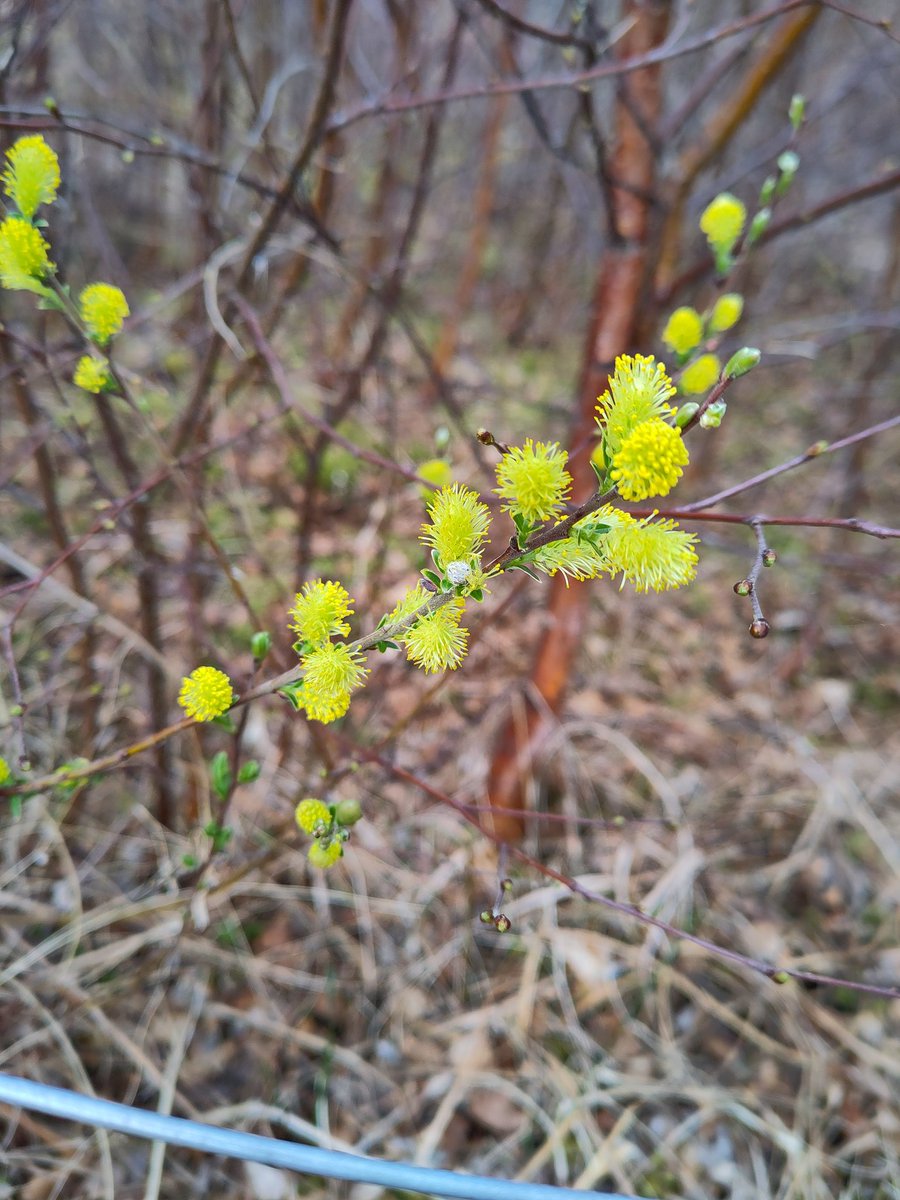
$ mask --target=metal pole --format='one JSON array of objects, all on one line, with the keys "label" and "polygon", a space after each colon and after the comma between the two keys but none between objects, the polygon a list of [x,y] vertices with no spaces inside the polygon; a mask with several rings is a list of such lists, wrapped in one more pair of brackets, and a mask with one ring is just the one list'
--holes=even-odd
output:
[{"label": "metal pole", "polygon": [[463,1200],[570,1200],[577,1195],[582,1200],[636,1200],[619,1194],[572,1190],[555,1186],[494,1179],[403,1163],[390,1162],[297,1144],[248,1133],[235,1131],[81,1095],[71,1091],[0,1073],[0,1102],[142,1138],[188,1147],[199,1151],[247,1160],[328,1178],[370,1183]]}]

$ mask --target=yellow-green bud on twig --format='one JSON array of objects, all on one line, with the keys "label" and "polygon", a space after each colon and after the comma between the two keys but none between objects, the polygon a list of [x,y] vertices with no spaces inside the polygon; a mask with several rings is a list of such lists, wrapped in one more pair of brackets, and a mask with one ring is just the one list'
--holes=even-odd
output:
[{"label": "yellow-green bud on twig", "polygon": [[777,160],[780,174],[776,189],[776,196],[783,196],[791,185],[799,168],[800,162],[799,156],[794,152],[789,150],[782,153]]},{"label": "yellow-green bud on twig", "polygon": [[769,207],[763,207],[757,212],[752,221],[748,233],[746,241],[748,246],[752,245],[763,235],[771,220],[772,212]]},{"label": "yellow-green bud on twig", "polygon": [[719,379],[721,368],[721,362],[715,354],[703,354],[683,370],[679,383],[680,390],[685,394],[701,394],[708,391]]},{"label": "yellow-green bud on twig", "polygon": [[733,327],[741,317],[743,309],[743,297],[737,293],[727,293],[718,298],[709,317],[709,331],[715,333],[723,332]]},{"label": "yellow-green bud on twig", "polygon": [[729,359],[724,371],[724,377],[728,379],[736,379],[748,373],[760,362],[761,353],[757,348],[749,347],[742,347]]},{"label": "yellow-green bud on twig", "polygon": [[257,663],[261,663],[267,656],[271,648],[271,635],[265,631],[258,631],[251,636],[251,651],[254,659]]},{"label": "yellow-green bud on twig", "polygon": [[690,401],[681,406],[676,414],[675,423],[678,428],[683,428],[691,421],[698,411],[700,406],[698,402]]},{"label": "yellow-green bud on twig", "polygon": [[700,418],[699,423],[702,428],[707,429],[712,429],[719,428],[727,408],[725,401],[718,401],[709,405]]},{"label": "yellow-green bud on twig", "polygon": [[789,107],[789,119],[792,127],[795,132],[798,130],[804,119],[805,113],[806,99],[802,94],[797,93],[792,96]]}]

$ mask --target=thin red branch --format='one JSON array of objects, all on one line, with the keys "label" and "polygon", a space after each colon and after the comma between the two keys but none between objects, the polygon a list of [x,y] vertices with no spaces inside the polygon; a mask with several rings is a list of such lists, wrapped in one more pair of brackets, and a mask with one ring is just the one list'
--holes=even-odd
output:
[{"label": "thin red branch", "polygon": [[427,95],[384,97],[367,101],[335,117],[329,126],[329,130],[342,130],[366,117],[388,115],[469,100],[530,91],[574,89],[605,78],[624,75],[695,52],[798,9],[817,5],[819,0],[783,0],[783,2],[741,19],[726,23],[684,42],[672,44],[665,42],[653,50],[627,58],[605,62],[583,70],[529,80],[502,81],[458,88],[443,89]]},{"label": "thin red branch", "polygon": [[[816,443],[805,451],[781,464],[712,495],[684,506],[678,511],[683,515],[697,513],[822,456],[846,448],[887,431],[900,425],[900,414],[831,443]],[[803,524],[840,526],[871,534],[878,537],[892,537],[898,535],[894,531],[852,518],[842,519],[819,519],[767,518],[769,524]]]}]

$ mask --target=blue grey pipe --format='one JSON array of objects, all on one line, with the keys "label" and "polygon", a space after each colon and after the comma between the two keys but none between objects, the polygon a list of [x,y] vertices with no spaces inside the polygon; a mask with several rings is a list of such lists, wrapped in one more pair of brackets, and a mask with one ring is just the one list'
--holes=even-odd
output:
[{"label": "blue grey pipe", "polygon": [[380,1160],[273,1139],[259,1135],[235,1131],[81,1095],[71,1091],[0,1073],[0,1102],[137,1137],[183,1146],[199,1151],[263,1163],[321,1177],[374,1184],[464,1200],[560,1200],[577,1195],[580,1200],[636,1200],[619,1194],[572,1190],[555,1186],[493,1179],[415,1165]]}]

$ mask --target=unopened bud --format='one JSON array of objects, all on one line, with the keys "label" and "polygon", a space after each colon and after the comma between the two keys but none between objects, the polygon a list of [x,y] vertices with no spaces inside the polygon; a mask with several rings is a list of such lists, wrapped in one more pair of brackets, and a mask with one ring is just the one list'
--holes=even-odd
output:
[{"label": "unopened bud", "polygon": [[362,811],[360,803],[356,798],[343,798],[335,807],[334,813],[335,819],[339,825],[346,826],[350,826],[359,821],[362,817]]},{"label": "unopened bud", "polygon": [[757,348],[749,347],[741,347],[729,360],[725,367],[724,374],[725,378],[732,379],[739,378],[753,369],[761,361],[761,353]]},{"label": "unopened bud", "polygon": [[691,401],[682,405],[678,410],[675,420],[676,427],[683,428],[691,421],[699,409],[699,403]]},{"label": "unopened bud", "polygon": [[492,924],[494,921],[493,913],[489,910],[483,910],[479,915],[479,920],[484,924]]},{"label": "unopened bud", "polygon": [[778,984],[784,984],[788,983],[791,977],[787,971],[783,970],[780,970],[773,973],[771,977],[772,981]]},{"label": "unopened bud", "polygon": [[495,919],[494,923],[496,930],[500,933],[506,933],[511,927],[511,921],[505,914],[501,914]]},{"label": "unopened bud", "polygon": [[753,621],[749,628],[750,635],[756,639],[763,639],[768,636],[770,629],[769,623],[762,617]]},{"label": "unopened bud", "polygon": [[265,631],[260,631],[253,634],[251,638],[251,650],[253,657],[256,662],[261,662],[265,659],[269,652],[271,647],[271,635]]},{"label": "unopened bud", "polygon": [[809,447],[806,452],[806,457],[809,458],[816,457],[823,453],[828,449],[829,443],[824,440],[820,440]]},{"label": "unopened bud", "polygon": [[781,173],[775,193],[780,196],[786,192],[792,183],[800,164],[799,156],[795,152],[788,150],[779,156],[777,163]]},{"label": "unopened bud", "polygon": [[753,244],[760,238],[767,228],[771,220],[772,214],[771,208],[766,206],[762,208],[756,213],[751,222],[746,241],[748,246]]},{"label": "unopened bud", "polygon": [[727,410],[727,404],[723,401],[718,401],[711,404],[704,412],[701,416],[699,422],[701,428],[708,429],[714,429],[720,427],[722,420]]},{"label": "unopened bud", "polygon": [[745,578],[734,584],[733,590],[736,595],[743,597],[750,595],[753,590],[753,585],[751,580]]},{"label": "unopened bud", "polygon": [[512,880],[508,878],[504,878],[500,884],[501,889],[505,892],[509,892],[512,890],[513,886]]},{"label": "unopened bud", "polygon": [[764,208],[769,205],[775,194],[777,183],[776,177],[772,176],[768,176],[765,180],[761,188],[759,197],[760,205]]},{"label": "unopened bud", "polygon": [[777,555],[775,551],[769,548],[767,548],[763,553],[762,558],[762,562],[765,567],[770,567],[774,566],[777,560]]},{"label": "unopened bud", "polygon": [[792,96],[790,103],[788,114],[791,125],[795,132],[798,130],[804,119],[805,113],[806,99],[802,94],[797,93]]}]

